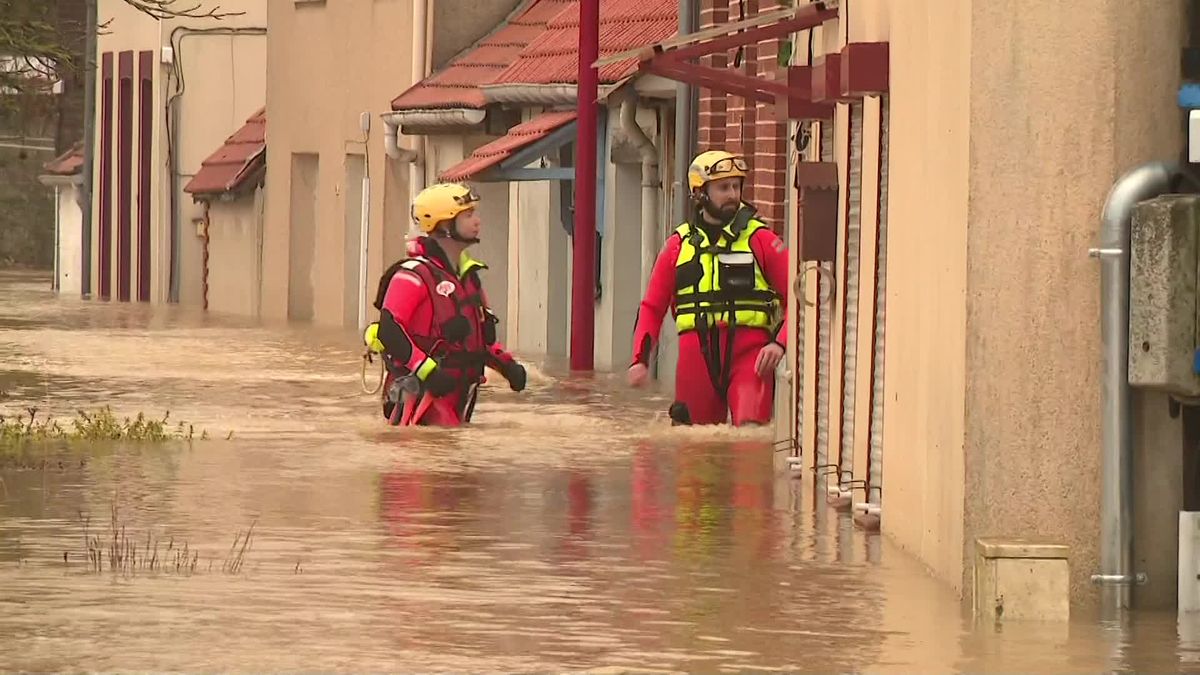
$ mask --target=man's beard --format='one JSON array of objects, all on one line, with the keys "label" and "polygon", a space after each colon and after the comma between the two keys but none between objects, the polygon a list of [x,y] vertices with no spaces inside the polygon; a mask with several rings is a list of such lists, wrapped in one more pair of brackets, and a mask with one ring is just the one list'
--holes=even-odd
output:
[{"label": "man's beard", "polygon": [[703,210],[716,220],[724,224],[730,222],[738,212],[740,205],[737,201],[726,206],[719,208],[709,202],[702,205]]}]

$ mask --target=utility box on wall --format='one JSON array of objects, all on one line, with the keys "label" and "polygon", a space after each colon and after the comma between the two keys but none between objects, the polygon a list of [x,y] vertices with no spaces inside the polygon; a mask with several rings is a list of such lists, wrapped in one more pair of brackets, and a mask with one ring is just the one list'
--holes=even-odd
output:
[{"label": "utility box on wall", "polygon": [[1066,621],[1070,615],[1069,589],[1070,585],[1069,550],[1065,545],[1019,538],[977,538],[973,572],[974,588],[973,604],[975,616],[980,619],[999,621],[1012,620]]},{"label": "utility box on wall", "polygon": [[798,190],[800,207],[799,228],[799,246],[798,259],[804,261],[833,262],[836,254],[838,219],[838,192],[839,188],[837,164],[833,162],[800,162],[796,164],[795,183]]},{"label": "utility box on wall", "polygon": [[1198,269],[1200,262],[1200,197],[1192,195],[1166,195],[1137,204],[1133,211],[1130,252],[1129,339],[1129,382],[1133,386],[1184,396],[1200,396],[1200,376],[1196,375],[1198,338],[1197,323],[1200,312],[1197,289]]}]

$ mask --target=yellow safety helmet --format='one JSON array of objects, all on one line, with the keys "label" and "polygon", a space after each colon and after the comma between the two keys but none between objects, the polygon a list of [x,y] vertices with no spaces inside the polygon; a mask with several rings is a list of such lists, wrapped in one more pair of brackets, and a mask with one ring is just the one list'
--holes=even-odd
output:
[{"label": "yellow safety helmet", "polygon": [[747,175],[748,165],[743,157],[725,151],[715,150],[702,153],[693,160],[688,170],[688,178],[690,189],[694,191],[700,189],[709,182],[731,177],[740,177],[744,179]]},{"label": "yellow safety helmet", "polygon": [[414,200],[411,210],[412,219],[424,234],[429,234],[442,223],[452,220],[460,213],[474,207],[480,200],[479,196],[469,185],[457,183],[443,183],[430,186],[421,191]]}]

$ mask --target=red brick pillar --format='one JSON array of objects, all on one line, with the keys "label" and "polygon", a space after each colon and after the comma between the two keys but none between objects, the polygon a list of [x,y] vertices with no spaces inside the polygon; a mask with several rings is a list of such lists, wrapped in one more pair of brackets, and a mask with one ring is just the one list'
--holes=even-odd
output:
[{"label": "red brick pillar", "polygon": [[[787,120],[780,114],[768,114],[764,107],[759,106],[753,133],[753,153],[755,157],[752,179],[755,186],[754,198],[762,218],[779,232],[783,231],[787,182]],[[764,79],[776,78],[780,71],[778,64],[779,40],[758,43],[756,54],[757,76]],[[758,13],[773,11],[780,8],[781,4],[778,0],[753,0]]]},{"label": "red brick pillar", "polygon": [[[699,92],[699,110],[697,143],[698,151],[702,152],[723,146],[726,142],[726,98],[724,94],[707,89],[701,88]],[[698,29],[702,30],[726,23],[728,19],[729,0],[701,0]],[[701,59],[701,64],[718,69],[725,69],[728,64],[726,53],[718,53]]]}]

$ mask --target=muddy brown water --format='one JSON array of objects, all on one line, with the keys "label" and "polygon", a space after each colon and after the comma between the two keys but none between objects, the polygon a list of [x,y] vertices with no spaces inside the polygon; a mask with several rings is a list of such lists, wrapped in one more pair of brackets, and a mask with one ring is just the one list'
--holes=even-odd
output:
[{"label": "muddy brown water", "polygon": [[[211,440],[160,444],[97,444],[31,451],[0,469],[0,668],[42,670],[701,671],[1186,671],[1200,663],[1200,628],[1165,614],[1138,614],[1116,624],[1077,614],[1069,624],[976,625],[950,589],[934,581],[905,553],[813,500],[806,483],[774,476],[769,431],[670,428],[663,396],[628,392],[612,377],[570,378],[554,365],[533,368],[525,395],[487,386],[471,428],[453,431],[386,429],[372,397],[361,393],[358,348],[354,334],[215,317],[177,308],[91,303],[53,297],[43,276],[3,272],[0,276],[0,411],[8,414],[32,406],[59,416],[109,403],[120,414],[169,412],[209,432]],[[112,523],[128,563],[111,570]],[[102,571],[89,561],[89,546],[101,549]]]}]

